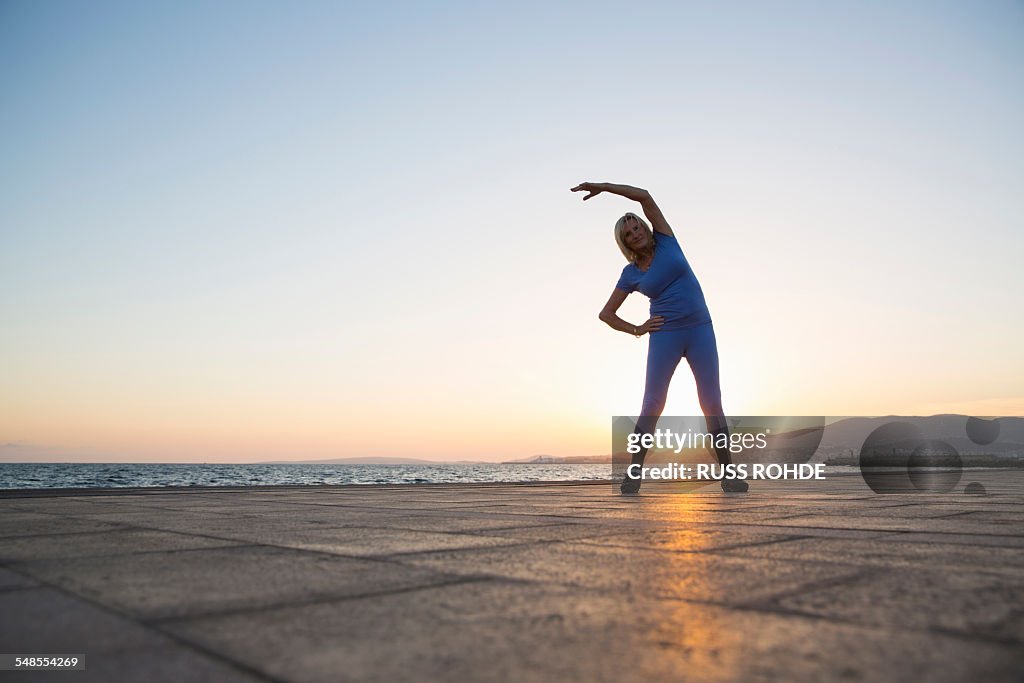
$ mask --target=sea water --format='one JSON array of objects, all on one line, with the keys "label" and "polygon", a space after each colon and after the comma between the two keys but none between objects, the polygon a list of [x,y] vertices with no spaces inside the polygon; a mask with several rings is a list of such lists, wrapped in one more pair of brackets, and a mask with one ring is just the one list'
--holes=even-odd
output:
[{"label": "sea water", "polygon": [[610,464],[291,464],[96,464],[74,463],[0,463],[0,489],[200,486],[338,485],[353,484],[467,483],[608,480],[611,476]]}]

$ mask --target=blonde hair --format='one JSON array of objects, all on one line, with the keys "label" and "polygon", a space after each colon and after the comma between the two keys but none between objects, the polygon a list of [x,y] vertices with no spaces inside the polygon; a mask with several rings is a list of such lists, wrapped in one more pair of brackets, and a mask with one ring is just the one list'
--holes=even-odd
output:
[{"label": "blonde hair", "polygon": [[629,262],[635,264],[637,258],[637,254],[634,250],[627,246],[623,238],[623,232],[627,219],[631,218],[635,219],[647,234],[649,244],[654,244],[653,231],[643,218],[631,212],[628,212],[617,220],[614,231],[616,241],[622,253]]}]

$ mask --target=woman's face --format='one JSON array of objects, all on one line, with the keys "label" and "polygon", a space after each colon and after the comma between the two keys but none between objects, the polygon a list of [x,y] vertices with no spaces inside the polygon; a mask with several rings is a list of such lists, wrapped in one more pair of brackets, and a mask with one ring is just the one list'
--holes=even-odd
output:
[{"label": "woman's face", "polygon": [[627,216],[622,231],[623,240],[628,247],[635,251],[642,251],[647,248],[649,240],[647,233],[637,219],[631,216]]}]

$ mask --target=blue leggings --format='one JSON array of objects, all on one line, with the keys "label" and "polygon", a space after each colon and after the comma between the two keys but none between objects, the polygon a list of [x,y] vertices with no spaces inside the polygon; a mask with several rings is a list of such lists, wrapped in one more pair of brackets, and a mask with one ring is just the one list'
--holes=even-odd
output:
[{"label": "blue leggings", "polygon": [[665,405],[671,379],[681,359],[685,357],[695,377],[699,403],[706,420],[708,432],[714,432],[726,428],[721,397],[718,354],[713,326],[710,322],[702,325],[676,330],[659,330],[649,334],[649,348],[647,362],[646,383],[642,409],[635,431],[644,433],[653,431]]}]

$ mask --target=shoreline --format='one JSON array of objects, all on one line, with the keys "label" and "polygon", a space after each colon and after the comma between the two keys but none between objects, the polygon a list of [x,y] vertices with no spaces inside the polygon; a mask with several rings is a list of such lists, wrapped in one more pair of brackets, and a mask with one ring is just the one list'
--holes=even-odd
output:
[{"label": "shoreline", "polygon": [[[250,491],[274,492],[360,489],[358,490],[476,488],[576,486],[617,486],[620,479],[602,479],[522,481],[450,482],[423,482],[311,484],[194,485],[178,486],[172,485],[108,487],[65,487],[0,489],[0,500],[7,499],[45,497],[140,495],[159,493],[240,493]],[[861,472],[844,470],[840,472],[828,472],[826,478],[821,480],[757,480],[751,484],[762,491],[774,495],[785,495],[787,486],[794,489],[791,493],[808,493],[807,486],[823,494],[829,494],[829,481],[851,478],[860,483],[864,483]],[[711,480],[667,481],[651,480],[644,483],[646,490],[658,489],[658,493],[667,493],[666,488],[674,486],[690,488],[718,483]],[[995,472],[1020,473],[1022,468],[965,467],[964,472]],[[960,495],[962,491],[948,491],[943,495]],[[865,484],[864,493],[873,493]],[[890,494],[872,494],[885,496]]]},{"label": "shoreline", "polygon": [[[0,500],[28,497],[126,495],[173,492],[182,493],[267,491],[342,490],[346,489],[463,488],[540,487],[561,486],[610,486],[619,482],[618,478],[603,479],[457,482],[421,482],[310,484],[193,485],[119,486],[95,487],[31,487],[0,489]],[[774,494],[785,493],[784,487],[799,484],[818,483],[822,493],[827,493],[828,482],[851,477],[863,483],[861,469],[838,471],[828,471],[825,479],[812,482],[793,480],[757,480],[754,485],[770,490]],[[653,487],[706,485],[717,482],[700,480],[682,481],[668,481],[650,480],[644,484],[649,490]],[[963,467],[962,472],[1003,472],[1016,474],[1023,469],[1014,467]],[[875,471],[879,468],[870,468],[866,471]],[[954,496],[959,492],[950,491]],[[866,493],[871,491],[865,486]]]},{"label": "shoreline", "polygon": [[151,493],[191,493],[268,491],[342,490],[351,488],[366,489],[416,488],[452,488],[538,487],[561,486],[610,486],[614,481],[609,480],[564,480],[513,482],[449,482],[312,484],[276,484],[240,486],[235,485],[215,486],[175,486],[131,487],[40,488],[0,489],[0,499],[28,497],[133,495]]}]

